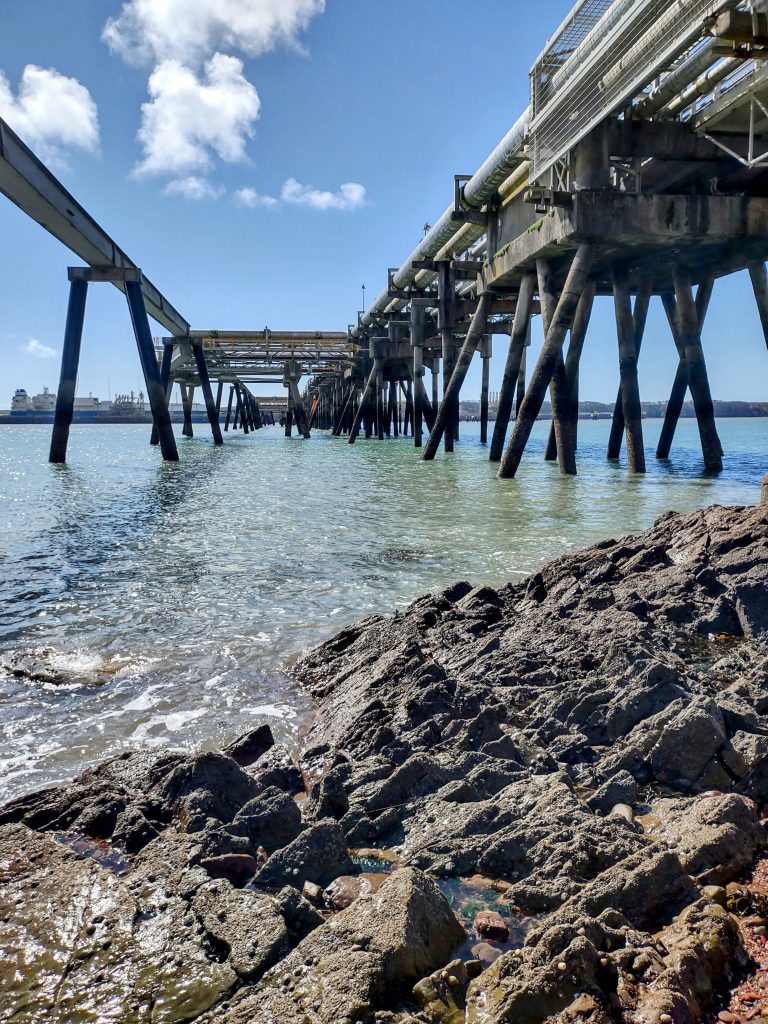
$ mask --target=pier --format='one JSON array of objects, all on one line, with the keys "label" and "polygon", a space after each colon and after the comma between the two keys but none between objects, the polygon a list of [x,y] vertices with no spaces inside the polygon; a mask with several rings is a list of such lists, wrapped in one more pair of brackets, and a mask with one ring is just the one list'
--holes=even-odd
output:
[{"label": "pier", "polygon": [[[662,302],[678,360],[656,458],[669,458],[681,409],[689,392],[695,407],[705,471],[721,470],[723,457],[700,334],[720,277],[747,270],[756,300],[755,316],[768,340],[768,5],[741,0],[579,0],[530,69],[531,103],[475,173],[453,175],[451,203],[399,267],[387,270],[385,288],[344,332],[196,331],[7,125],[0,121],[0,190],[87,264],[69,269],[71,290],[50,459],[65,461],[88,286],[108,282],[125,292],[154,421],[153,438],[167,460],[179,458],[167,408],[171,385],[178,383],[187,409],[200,389],[216,444],[232,429],[257,430],[264,422],[254,384],[277,383],[285,389],[284,432],[309,438],[313,426],[348,439],[408,436],[427,462],[460,442],[458,406],[467,371],[475,358],[482,360],[481,439],[500,477],[515,477],[548,392],[553,420],[545,457],[567,474],[577,473],[579,366],[596,298],[611,298],[615,309],[618,389],[606,457],[616,460],[625,444],[629,473],[644,473],[646,465],[637,369],[650,302]],[[489,368],[494,344],[506,354],[504,372],[492,431],[489,422]],[[541,316],[545,341],[534,366],[527,357],[533,317]],[[170,333],[158,341],[150,334],[150,316]]]}]

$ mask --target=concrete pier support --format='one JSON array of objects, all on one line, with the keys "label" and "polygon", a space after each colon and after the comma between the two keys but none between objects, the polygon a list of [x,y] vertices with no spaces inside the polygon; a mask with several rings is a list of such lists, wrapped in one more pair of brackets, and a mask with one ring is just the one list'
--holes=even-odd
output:
[{"label": "concrete pier support", "polygon": [[568,420],[568,429],[573,447],[574,459],[577,448],[579,413],[579,366],[593,307],[597,281],[591,276],[579,300],[570,334],[570,338],[567,356],[565,362],[565,373],[567,388],[567,404],[566,413]]},{"label": "concrete pier support", "polygon": [[[219,415],[213,395],[202,343],[194,343],[192,347],[206,407],[207,413],[215,444],[223,444],[223,438],[219,421]],[[221,393],[219,390],[219,398]]]},{"label": "concrete pier support", "polygon": [[126,280],[124,284],[125,292],[143,371],[146,389],[154,422],[157,427],[162,456],[167,461],[178,461],[178,453],[174,436],[165,390],[162,383],[149,324],[141,283],[137,280]]},{"label": "concrete pier support", "polygon": [[567,332],[571,328],[580,297],[587,284],[595,253],[594,246],[582,242],[575,255],[564,288],[548,331],[510,439],[501,462],[498,475],[502,478],[513,477],[516,473],[524,450],[542,405],[557,364]]},{"label": "concrete pier support", "polygon": [[234,387],[230,386],[228,402],[225,422],[224,431],[228,432],[230,423],[234,394]]},{"label": "concrete pier support", "polygon": [[493,298],[489,293],[484,293],[480,297],[468,332],[436,416],[435,422],[424,449],[423,458],[427,462],[434,458],[443,435],[447,436],[451,426],[460,391],[473,357],[485,332],[489,315],[492,308]]},{"label": "concrete pier support", "polygon": [[677,302],[680,337],[688,367],[690,389],[696,413],[705,465],[708,471],[716,472],[722,470],[722,449],[716,427],[713,405],[701,340],[701,329],[692,289],[690,274],[680,267],[673,267],[673,277]]},{"label": "concrete pier support", "polygon": [[[555,422],[563,403],[564,380],[565,372],[562,350],[557,360],[550,387],[550,398],[552,413],[552,420],[545,452],[545,461],[554,461],[558,458]],[[546,260],[537,260],[536,266],[543,330],[545,337],[548,331],[557,306],[557,297],[551,265]]]},{"label": "concrete pier support", "polygon": [[[633,318],[635,353],[635,360],[639,359],[651,297],[653,293],[653,279],[649,276],[645,276],[641,281],[636,294],[633,309]],[[607,451],[607,458],[611,460],[619,458],[624,434],[625,424],[621,385],[620,383],[615,403]]]},{"label": "concrete pier support", "polygon": [[[672,389],[668,403],[656,453],[658,459],[668,459],[677,424],[680,417],[689,383],[689,369],[679,322],[679,313],[675,297],[672,293],[662,294],[662,300],[678,354],[679,360]],[[714,278],[711,274],[701,281],[697,290],[696,301],[696,309],[700,331],[705,321],[713,289]]]},{"label": "concrete pier support", "polygon": [[413,408],[413,391],[412,380],[408,378],[405,384],[405,406],[404,413],[403,436],[407,437],[410,432],[413,436],[413,417],[414,413]]},{"label": "concrete pier support", "polygon": [[180,389],[182,401],[183,415],[183,420],[182,435],[188,437],[193,437],[192,408],[194,392],[194,388],[184,384],[180,384]]},{"label": "concrete pier support", "polygon": [[248,419],[245,409],[244,395],[242,385],[236,385],[237,409],[237,417],[243,430],[244,434],[248,434],[250,429]]},{"label": "concrete pier support", "polygon": [[623,416],[626,430],[628,465],[630,473],[644,473],[646,469],[642,427],[642,414],[640,401],[635,340],[635,327],[626,266],[620,265],[613,268],[612,280],[618,340],[620,381]]},{"label": "concrete pier support", "polygon": [[424,385],[424,367],[423,348],[425,329],[425,307],[423,302],[412,301],[410,311],[410,335],[413,354],[413,363],[412,374],[414,386],[414,446],[418,448],[422,447],[423,437],[423,408],[426,395]]},{"label": "concrete pier support", "polygon": [[[455,291],[450,261],[442,260],[437,263],[438,289],[438,329],[441,336],[443,377],[442,381],[443,403],[445,401],[453,369],[454,348],[453,327],[453,310]],[[458,417],[458,398],[455,408],[451,407],[446,423],[444,434],[446,453],[454,452],[454,441]]]},{"label": "concrete pier support", "polygon": [[87,296],[88,285],[86,281],[71,280],[61,366],[59,386],[57,393],[53,428],[49,454],[49,463],[65,463],[69,433],[73,417],[75,393]]},{"label": "concrete pier support", "polygon": [[[361,424],[370,404],[375,402],[377,386],[377,382],[380,366],[380,362],[374,358],[374,363],[362,394],[349,434],[348,443],[352,445],[355,441],[359,432]],[[366,437],[371,436],[368,432],[368,421],[366,421]]]},{"label": "concrete pier support", "polygon": [[515,401],[515,419],[517,417],[525,395],[527,371],[527,352],[531,339],[530,321],[529,321],[526,339],[520,361],[520,368],[518,374]]},{"label": "concrete pier support", "polygon": [[482,362],[481,390],[480,401],[480,444],[487,444],[488,436],[489,401],[490,362],[492,354],[492,334],[485,334],[481,340],[480,347]]},{"label": "concrete pier support", "polygon": [[384,440],[385,426],[384,391],[384,380],[383,371],[380,369],[377,375],[376,382],[376,430],[378,441]]},{"label": "concrete pier support", "polygon": [[[160,374],[165,393],[166,400],[166,404],[169,404],[172,388],[172,383],[170,379],[171,362],[172,362],[174,343],[171,341],[165,341],[161,363]],[[158,445],[159,439],[157,428],[153,421],[150,439],[150,445]]]},{"label": "concrete pier support", "polygon": [[536,277],[532,272],[523,276],[520,285],[514,319],[500,391],[496,416],[489,455],[489,461],[497,463],[501,459],[512,411],[515,393],[528,334],[534,293],[536,288]]}]

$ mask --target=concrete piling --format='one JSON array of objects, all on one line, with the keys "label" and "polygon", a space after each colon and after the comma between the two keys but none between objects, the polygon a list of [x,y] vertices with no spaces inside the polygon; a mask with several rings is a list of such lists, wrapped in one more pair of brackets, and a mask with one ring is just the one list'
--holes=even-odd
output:
[{"label": "concrete piling", "polygon": [[571,326],[581,294],[586,286],[596,251],[591,244],[582,243],[578,248],[574,257],[560,298],[519,412],[512,435],[502,458],[498,475],[502,478],[513,477],[516,473],[524,450],[542,405],[558,361],[566,335]]}]

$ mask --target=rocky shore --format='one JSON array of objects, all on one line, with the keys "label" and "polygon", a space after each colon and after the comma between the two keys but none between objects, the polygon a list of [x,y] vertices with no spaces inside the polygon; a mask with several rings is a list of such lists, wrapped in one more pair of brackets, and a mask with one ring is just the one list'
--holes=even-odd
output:
[{"label": "rocky shore", "polygon": [[521,583],[494,590],[462,583],[418,600],[403,613],[361,621],[302,658],[296,674],[318,702],[298,762],[262,727],[215,754],[129,752],[86,772],[75,782],[20,798],[0,809],[0,1020],[16,1024],[195,1021],[204,1024],[576,1024],[768,1020],[768,836],[763,818],[768,790],[768,508],[709,508],[685,517],[670,512],[642,535],[607,542],[556,560]]}]

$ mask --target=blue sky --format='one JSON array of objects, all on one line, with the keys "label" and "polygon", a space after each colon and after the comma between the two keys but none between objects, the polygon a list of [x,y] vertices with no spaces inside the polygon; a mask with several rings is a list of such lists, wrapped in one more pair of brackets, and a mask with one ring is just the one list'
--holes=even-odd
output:
[{"label": "blue sky", "polygon": [[[27,0],[4,6],[0,53],[0,112],[52,165],[61,179],[195,327],[343,330],[356,317],[363,282],[371,299],[386,285],[386,267],[399,265],[416,244],[425,221],[434,221],[451,199],[453,173],[472,173],[527,105],[528,68],[571,4],[558,0],[534,8],[507,0],[325,0],[269,0],[91,0]],[[67,298],[66,266],[76,261],[65,248],[0,196],[0,366],[0,407],[7,407],[14,387],[56,389],[61,345]],[[715,398],[768,399],[768,359],[747,278],[741,275],[717,284],[704,339]],[[123,297],[107,285],[90,288],[78,393],[104,396],[139,385],[139,365]],[[610,401],[616,392],[618,369],[612,302],[600,299],[582,361],[582,398]],[[654,302],[641,361],[641,390],[648,401],[667,397],[677,357],[658,300]],[[498,337],[491,384],[498,387],[504,356],[504,338]],[[479,368],[473,367],[464,392],[469,399],[479,392]]]}]

